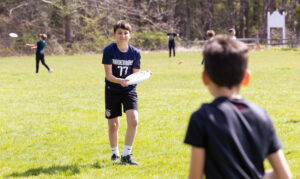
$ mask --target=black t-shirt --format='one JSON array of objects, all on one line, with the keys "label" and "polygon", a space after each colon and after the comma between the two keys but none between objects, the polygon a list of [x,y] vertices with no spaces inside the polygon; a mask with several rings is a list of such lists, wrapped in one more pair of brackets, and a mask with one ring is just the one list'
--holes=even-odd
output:
[{"label": "black t-shirt", "polygon": [[174,40],[174,39],[177,35],[177,33],[167,33],[167,35],[169,38],[169,40]]},{"label": "black t-shirt", "polygon": [[191,117],[184,142],[193,146],[203,148],[205,149],[205,174],[207,179],[226,178],[234,179],[237,178],[262,178],[264,174],[264,169],[263,162],[267,155],[276,152],[281,148],[281,144],[276,134],[274,127],[270,118],[266,111],[262,108],[244,99],[231,99],[224,97],[216,98],[211,104],[203,104],[200,109],[193,113]]}]

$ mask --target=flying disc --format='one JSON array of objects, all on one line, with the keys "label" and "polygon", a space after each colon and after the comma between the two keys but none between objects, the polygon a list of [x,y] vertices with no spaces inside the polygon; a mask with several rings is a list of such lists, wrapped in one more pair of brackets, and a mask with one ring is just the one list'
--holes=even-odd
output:
[{"label": "flying disc", "polygon": [[127,81],[127,85],[131,85],[136,84],[143,81],[148,79],[150,77],[151,73],[149,72],[143,71],[139,71],[141,72],[137,72],[132,74],[125,78],[126,79],[130,81]]},{"label": "flying disc", "polygon": [[19,36],[15,33],[9,33],[9,36],[15,38]]}]

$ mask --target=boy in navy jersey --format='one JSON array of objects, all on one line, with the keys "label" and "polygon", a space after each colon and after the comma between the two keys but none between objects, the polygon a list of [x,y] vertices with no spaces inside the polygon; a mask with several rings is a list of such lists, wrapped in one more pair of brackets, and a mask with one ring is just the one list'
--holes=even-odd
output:
[{"label": "boy in navy jersey", "polygon": [[129,80],[124,79],[131,74],[140,71],[140,52],[134,47],[128,43],[131,36],[132,29],[129,23],[121,19],[114,27],[114,33],[115,43],[113,43],[104,48],[102,63],[104,65],[106,78],[105,79],[105,106],[106,110],[105,115],[108,120],[110,147],[111,145],[112,154],[111,161],[119,161],[118,138],[119,116],[122,116],[122,106],[127,118],[127,129],[125,139],[125,144],[123,153],[121,157],[121,162],[132,165],[137,165],[138,163],[133,160],[131,156],[131,152],[133,143],[136,133],[138,121],[138,102],[136,90],[136,85],[128,85],[125,83]]},{"label": "boy in navy jersey", "polygon": [[38,74],[39,70],[39,61],[41,61],[41,62],[47,69],[50,74],[51,72],[52,74],[53,70],[49,68],[47,64],[45,62],[44,50],[46,43],[47,35],[45,34],[40,34],[40,41],[38,41],[36,45],[34,44],[26,44],[26,46],[33,48],[31,49],[36,49],[36,74]]},{"label": "boy in navy jersey", "polygon": [[[210,103],[203,104],[191,117],[184,142],[192,146],[189,178],[202,178],[205,173],[206,179],[213,179],[228,178],[232,179],[249,178],[291,178],[291,174],[288,166],[281,149],[281,144],[277,136],[270,117],[264,109],[244,99],[239,94],[240,86],[249,84],[250,74],[247,70],[248,56],[248,50],[246,45],[242,42],[230,40],[228,36],[217,36],[207,42],[203,53],[205,61],[202,77],[203,82],[215,99]],[[273,170],[264,171],[263,161],[267,157],[273,169]]]}]

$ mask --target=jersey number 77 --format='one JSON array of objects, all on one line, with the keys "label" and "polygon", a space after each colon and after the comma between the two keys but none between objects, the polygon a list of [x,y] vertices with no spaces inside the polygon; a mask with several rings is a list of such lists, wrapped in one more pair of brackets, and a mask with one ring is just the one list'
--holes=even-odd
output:
[{"label": "jersey number 77", "polygon": [[123,72],[124,70],[124,75],[126,75],[128,71],[128,67],[126,66],[118,66],[116,67],[121,70],[119,70],[120,72],[120,76],[123,76]]}]

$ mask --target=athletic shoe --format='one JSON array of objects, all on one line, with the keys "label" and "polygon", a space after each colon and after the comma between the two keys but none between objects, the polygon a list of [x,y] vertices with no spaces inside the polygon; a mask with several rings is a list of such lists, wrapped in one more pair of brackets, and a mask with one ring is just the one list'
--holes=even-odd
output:
[{"label": "athletic shoe", "polygon": [[125,156],[121,156],[121,162],[124,164],[134,165],[138,165],[138,163],[134,161],[132,157],[131,156],[132,154]]},{"label": "athletic shoe", "polygon": [[115,154],[114,153],[111,157],[111,161],[115,162],[119,161],[120,158],[121,157]]},{"label": "athletic shoe", "polygon": [[52,73],[53,71],[53,69],[49,69],[49,71],[47,72]]}]

